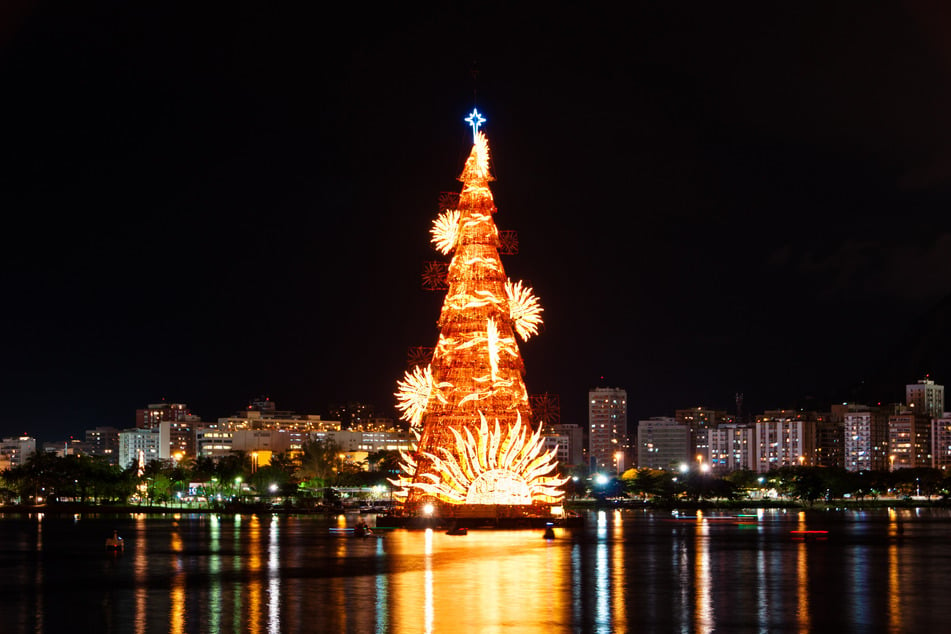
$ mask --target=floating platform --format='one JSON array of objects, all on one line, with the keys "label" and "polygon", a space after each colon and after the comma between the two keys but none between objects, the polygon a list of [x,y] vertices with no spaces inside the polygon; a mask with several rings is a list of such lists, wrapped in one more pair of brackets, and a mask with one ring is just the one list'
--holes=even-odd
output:
[{"label": "floating platform", "polygon": [[435,517],[413,516],[394,514],[390,515],[377,515],[375,528],[380,529],[392,528],[448,530],[454,528],[471,530],[476,529],[490,529],[513,530],[523,529],[542,530],[551,525],[562,528],[580,528],[584,526],[584,519],[579,515],[566,516],[562,518],[544,517],[479,517],[473,516]]}]

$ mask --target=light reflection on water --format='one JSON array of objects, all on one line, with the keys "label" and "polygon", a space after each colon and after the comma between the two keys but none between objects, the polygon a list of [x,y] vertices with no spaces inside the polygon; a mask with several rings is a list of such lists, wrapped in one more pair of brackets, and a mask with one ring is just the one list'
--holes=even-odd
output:
[{"label": "light reflection on water", "polygon": [[[263,632],[332,631],[363,632],[766,632],[941,631],[949,616],[941,613],[946,589],[944,562],[951,560],[951,512],[927,509],[918,511],[814,512],[761,511],[746,518],[711,511],[694,515],[639,511],[589,513],[584,530],[557,529],[555,541],[542,540],[540,531],[471,530],[466,536],[449,536],[440,531],[391,531],[382,538],[356,539],[330,530],[356,522],[356,515],[327,519],[308,516],[131,515],[118,517],[0,516],[0,610],[2,631],[58,632],[77,628],[110,632]],[[102,552],[103,541],[115,527],[126,538],[126,551],[118,556]],[[828,529],[826,537],[798,532]]]}]

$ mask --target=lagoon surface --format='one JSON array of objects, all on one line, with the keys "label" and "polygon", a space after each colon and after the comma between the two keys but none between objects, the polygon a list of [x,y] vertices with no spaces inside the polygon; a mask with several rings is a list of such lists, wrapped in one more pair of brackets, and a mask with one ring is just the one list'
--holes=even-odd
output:
[{"label": "lagoon surface", "polygon": [[[440,531],[391,530],[381,539],[343,536],[335,529],[355,524],[359,516],[164,514],[56,516],[0,514],[0,632],[806,632],[944,632],[951,621],[951,512],[941,509],[886,509],[870,511],[753,510],[748,512],[591,511],[582,530],[556,529],[556,540],[545,541],[540,531],[470,530],[467,536],[449,536]],[[104,542],[117,528],[127,544],[122,555],[105,553]]]}]

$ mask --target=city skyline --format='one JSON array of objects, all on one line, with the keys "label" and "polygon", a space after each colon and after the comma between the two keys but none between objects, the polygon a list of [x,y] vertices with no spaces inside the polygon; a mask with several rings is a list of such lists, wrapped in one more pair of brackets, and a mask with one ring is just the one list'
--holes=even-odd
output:
[{"label": "city skyline", "polygon": [[297,412],[324,412],[333,402],[362,401],[393,411],[393,377],[402,376],[409,347],[434,345],[433,324],[440,296],[422,290],[418,274],[433,255],[426,236],[441,192],[458,189],[454,177],[472,137],[462,117],[478,104],[493,142],[499,229],[518,231],[519,254],[504,257],[505,270],[526,279],[544,301],[546,324],[537,342],[524,350],[529,394],[558,394],[564,422],[585,423],[587,389],[602,386],[626,389],[632,420],[697,405],[730,410],[739,391],[749,411],[863,399],[901,401],[903,386],[929,374],[946,383],[951,349],[943,326],[951,312],[951,222],[949,218],[951,55],[940,36],[951,17],[944,8],[762,8],[755,17],[736,8],[630,6],[612,13],[453,8],[432,14],[400,8],[329,25],[317,9],[253,14],[194,8],[74,10],[15,3],[0,13],[0,76],[12,97],[0,107],[7,129],[0,180],[7,238],[0,269],[5,291],[1,435],[27,433],[52,440],[100,425],[121,426],[142,405],[167,397],[208,418],[226,415],[260,393]]}]

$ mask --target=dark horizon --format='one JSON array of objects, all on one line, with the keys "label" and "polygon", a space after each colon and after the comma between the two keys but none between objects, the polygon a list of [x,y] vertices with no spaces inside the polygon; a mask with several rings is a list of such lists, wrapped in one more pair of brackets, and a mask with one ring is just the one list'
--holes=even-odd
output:
[{"label": "dark horizon", "polygon": [[401,6],[330,20],[320,8],[125,6],[99,0],[80,8],[19,0],[0,9],[0,77],[10,96],[0,107],[6,131],[0,177],[7,243],[0,262],[4,290],[0,436],[29,434],[55,441],[99,425],[133,425],[135,410],[164,397],[210,419],[228,415],[261,393],[300,413],[323,413],[334,403],[362,401],[391,412],[409,347],[435,345],[441,294],[421,290],[422,262],[440,259],[428,241],[440,191],[455,191],[471,137],[463,118],[477,104],[492,148],[498,228],[518,230],[520,254],[502,258],[508,275],[532,285],[545,310],[543,331],[521,347],[529,392],[559,394],[563,421],[586,425],[586,390],[599,384],[627,389],[631,421],[699,405],[732,411],[739,391],[749,411],[854,400],[900,401],[904,386],[929,373],[939,384],[951,381],[951,340],[944,327],[951,315],[951,48],[942,36],[951,25],[951,9],[940,7],[757,7],[627,5],[622,9],[452,7],[433,12]]}]

